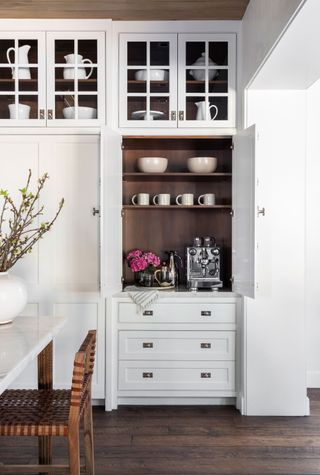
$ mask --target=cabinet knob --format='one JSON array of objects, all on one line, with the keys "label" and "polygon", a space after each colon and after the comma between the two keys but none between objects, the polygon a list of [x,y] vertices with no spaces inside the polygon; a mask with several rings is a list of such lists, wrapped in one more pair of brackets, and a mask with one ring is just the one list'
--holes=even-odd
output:
[{"label": "cabinet knob", "polygon": [[211,311],[201,311],[201,316],[211,316]]},{"label": "cabinet knob", "polygon": [[153,373],[151,372],[143,372],[143,378],[148,379],[154,378],[153,377]]},{"label": "cabinet knob", "polygon": [[96,207],[93,207],[92,212],[93,216],[97,216],[96,215],[100,216],[100,210],[95,208]]},{"label": "cabinet knob", "polygon": [[211,378],[211,372],[201,372],[201,378],[203,379],[207,379]]},{"label": "cabinet knob", "polygon": [[153,348],[153,343],[151,342],[143,342],[143,348]]},{"label": "cabinet knob", "polygon": [[211,347],[211,343],[201,343],[201,348],[206,349],[210,349]]},{"label": "cabinet knob", "polygon": [[184,120],[184,111],[179,111],[179,120],[182,121]]},{"label": "cabinet knob", "polygon": [[146,316],[152,316],[153,315],[153,311],[151,310],[147,310],[143,312],[143,315]]},{"label": "cabinet knob", "polygon": [[258,218],[261,214],[261,216],[265,216],[265,209],[264,207],[260,208],[259,207],[258,205],[257,210],[257,214]]},{"label": "cabinet knob", "polygon": [[53,118],[53,111],[52,109],[48,109],[47,114],[48,120],[52,120]]}]

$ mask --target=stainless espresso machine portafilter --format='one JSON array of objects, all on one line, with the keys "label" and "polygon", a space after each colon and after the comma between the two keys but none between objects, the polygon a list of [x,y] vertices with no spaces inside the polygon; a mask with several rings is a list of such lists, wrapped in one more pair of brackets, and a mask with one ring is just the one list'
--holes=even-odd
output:
[{"label": "stainless espresso machine portafilter", "polygon": [[186,249],[187,273],[187,283],[189,290],[195,291],[199,289],[217,290],[223,286],[223,282],[220,279],[220,249],[216,244],[215,238],[211,237],[196,237],[194,239],[193,246],[188,246]]}]

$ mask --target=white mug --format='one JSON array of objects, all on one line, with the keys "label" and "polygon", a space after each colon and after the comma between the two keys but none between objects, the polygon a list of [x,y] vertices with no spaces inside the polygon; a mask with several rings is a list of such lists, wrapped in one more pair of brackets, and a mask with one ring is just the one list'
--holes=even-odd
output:
[{"label": "white mug", "polygon": [[10,117],[10,119],[29,119],[31,107],[28,105],[20,103],[16,104],[12,104],[8,105]]},{"label": "white mug", "polygon": [[[181,194],[176,197],[176,204],[179,205],[183,205],[187,206],[195,204],[194,203],[194,195],[190,193],[184,193],[186,194]],[[181,197],[181,203],[179,200]]]},{"label": "white mug", "polygon": [[[133,205],[137,205],[144,206],[149,205],[149,194],[147,193],[139,193],[135,195],[133,195],[131,200]],[[137,202],[136,200],[137,197]]]},{"label": "white mug", "polygon": [[[198,198],[198,204],[201,205],[207,206],[211,206],[215,205],[215,194],[211,193],[207,193],[207,194],[200,195]],[[203,201],[200,200],[204,199],[203,200]]]},{"label": "white mug", "polygon": [[161,194],[155,195],[153,198],[153,203],[154,205],[165,206],[170,205],[170,194],[163,193]]}]

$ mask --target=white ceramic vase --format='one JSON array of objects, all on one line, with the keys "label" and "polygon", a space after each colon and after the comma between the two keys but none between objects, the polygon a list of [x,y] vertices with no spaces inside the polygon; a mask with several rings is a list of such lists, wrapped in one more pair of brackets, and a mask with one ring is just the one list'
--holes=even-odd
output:
[{"label": "white ceramic vase", "polygon": [[16,276],[12,275],[7,272],[0,272],[0,325],[5,324],[12,322],[15,317],[19,315],[26,305],[27,301],[27,293],[26,286],[23,280]]}]

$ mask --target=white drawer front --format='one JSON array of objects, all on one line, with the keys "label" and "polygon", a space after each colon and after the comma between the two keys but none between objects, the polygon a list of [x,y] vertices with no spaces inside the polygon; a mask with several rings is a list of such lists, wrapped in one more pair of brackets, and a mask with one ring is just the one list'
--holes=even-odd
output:
[{"label": "white drawer front", "polygon": [[231,391],[235,389],[235,371],[233,362],[188,362],[170,361],[166,362],[162,361],[157,362],[151,361],[119,361],[119,390],[203,390],[227,390]]},{"label": "white drawer front", "polygon": [[119,322],[122,323],[206,323],[235,323],[236,319],[236,307],[235,303],[216,303],[212,304],[200,303],[156,303],[149,309],[141,313],[137,313],[137,306],[133,303],[119,303]]},{"label": "white drawer front", "polygon": [[124,360],[204,360],[234,360],[235,356],[235,331],[208,331],[204,332],[198,331],[119,331],[119,359]]}]

